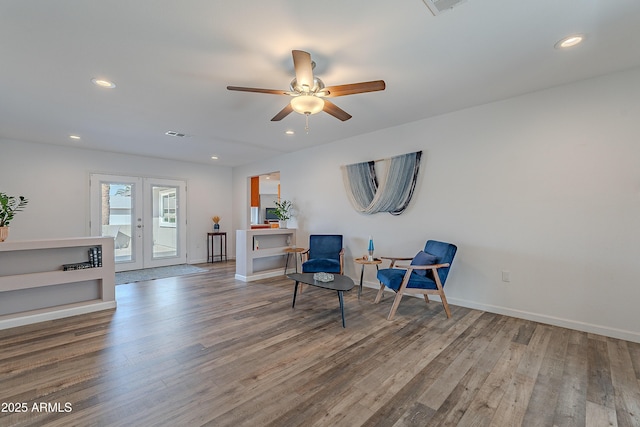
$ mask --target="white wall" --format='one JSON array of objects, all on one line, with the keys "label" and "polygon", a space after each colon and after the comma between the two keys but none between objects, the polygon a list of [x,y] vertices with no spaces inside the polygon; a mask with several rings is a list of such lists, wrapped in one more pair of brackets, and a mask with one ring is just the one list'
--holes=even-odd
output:
[{"label": "white wall", "polygon": [[[280,169],[282,198],[292,200],[298,211],[298,245],[304,246],[310,233],[344,233],[347,254],[346,273],[356,278],[358,274],[351,258],[365,253],[368,235],[374,236],[377,255],[413,256],[429,238],[453,242],[460,248],[445,289],[451,303],[521,317],[640,342],[640,287],[637,282],[640,277],[640,167],[640,68],[473,108],[302,151],[233,170],[235,229],[247,224],[247,177]],[[363,215],[356,213],[346,199],[340,165],[394,156],[423,149],[422,170],[412,203],[405,213],[396,217],[387,214]],[[502,270],[511,271],[511,283],[502,282]],[[373,285],[376,277],[372,268],[365,279]]]},{"label": "white wall", "polygon": [[[211,215],[220,215],[222,231],[228,231],[229,243],[233,240],[231,194],[232,173],[231,168],[221,167],[71,148],[42,144],[0,140],[0,191],[13,195],[23,195],[29,199],[29,203],[24,211],[16,215],[11,224],[10,240],[18,240],[89,236],[89,174],[94,173],[140,176],[185,180],[188,186],[187,197],[188,233],[187,239],[188,263],[206,262],[206,233],[212,231]],[[234,254],[231,244],[230,255]]]}]

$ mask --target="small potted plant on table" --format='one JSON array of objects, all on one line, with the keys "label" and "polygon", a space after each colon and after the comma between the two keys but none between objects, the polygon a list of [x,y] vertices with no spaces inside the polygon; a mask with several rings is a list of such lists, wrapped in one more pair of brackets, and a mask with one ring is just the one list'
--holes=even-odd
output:
[{"label": "small potted plant on table", "polygon": [[28,201],[24,196],[10,196],[4,193],[0,192],[0,242],[3,242],[8,237],[9,229],[9,224],[13,219],[16,213],[23,210],[26,205],[27,205]]},{"label": "small potted plant on table", "polygon": [[218,216],[214,216],[213,215],[212,220],[214,223],[214,232],[218,232],[220,231],[220,227],[219,223],[221,218]]},{"label": "small potted plant on table", "polygon": [[275,214],[279,221],[279,228],[287,228],[287,220],[291,218],[291,214],[292,204],[290,201],[286,200],[276,201],[274,202],[276,206]]}]

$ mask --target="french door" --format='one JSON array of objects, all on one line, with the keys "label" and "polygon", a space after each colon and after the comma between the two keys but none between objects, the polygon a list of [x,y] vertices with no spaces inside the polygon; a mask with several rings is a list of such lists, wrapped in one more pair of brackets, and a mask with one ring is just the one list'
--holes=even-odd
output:
[{"label": "french door", "polygon": [[185,181],[98,174],[92,174],[90,178],[91,196],[91,234],[95,236],[110,236],[114,238],[114,244],[116,271],[121,271],[186,263],[186,185]]}]

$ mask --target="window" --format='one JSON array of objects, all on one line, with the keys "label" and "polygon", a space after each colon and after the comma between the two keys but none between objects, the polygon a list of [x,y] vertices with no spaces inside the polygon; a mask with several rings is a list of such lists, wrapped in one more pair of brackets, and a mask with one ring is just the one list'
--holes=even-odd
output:
[{"label": "window", "polygon": [[159,204],[160,219],[159,224],[162,227],[176,227],[176,189],[170,189],[159,192],[160,197],[158,198]]}]

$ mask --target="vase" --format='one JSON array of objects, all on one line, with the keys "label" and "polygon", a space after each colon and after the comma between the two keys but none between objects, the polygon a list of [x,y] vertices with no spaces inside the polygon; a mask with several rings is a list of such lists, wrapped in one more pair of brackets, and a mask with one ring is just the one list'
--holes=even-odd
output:
[{"label": "vase", "polygon": [[4,242],[8,237],[9,231],[9,227],[7,226],[4,226],[0,227],[0,242]]},{"label": "vase", "polygon": [[219,232],[220,230],[220,225],[217,223],[215,223],[213,229],[214,227],[214,232]]},{"label": "vase", "polygon": [[284,229],[288,228],[287,227],[287,221],[285,220],[279,220],[279,228]]}]

